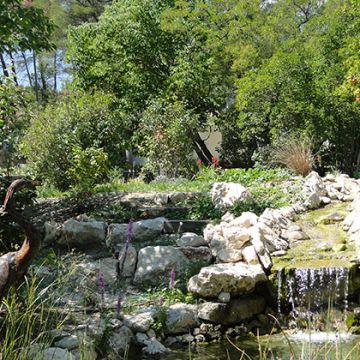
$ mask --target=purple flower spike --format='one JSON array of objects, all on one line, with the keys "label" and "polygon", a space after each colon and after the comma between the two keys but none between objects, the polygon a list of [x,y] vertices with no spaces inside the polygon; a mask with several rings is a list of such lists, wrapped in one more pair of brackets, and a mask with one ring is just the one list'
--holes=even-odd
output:
[{"label": "purple flower spike", "polygon": [[102,271],[99,271],[98,278],[98,282],[99,292],[101,296],[101,300],[104,301],[104,297],[106,284],[104,274]]},{"label": "purple flower spike", "polygon": [[118,294],[117,300],[116,311],[117,316],[119,317],[119,316],[121,312],[122,307],[122,303],[123,299],[121,294]]},{"label": "purple flower spike", "polygon": [[170,281],[169,286],[170,290],[173,290],[174,289],[175,281],[175,271],[173,268],[170,273]]},{"label": "purple flower spike", "polygon": [[162,296],[160,296],[159,301],[159,306],[163,306],[164,302],[164,297]]}]

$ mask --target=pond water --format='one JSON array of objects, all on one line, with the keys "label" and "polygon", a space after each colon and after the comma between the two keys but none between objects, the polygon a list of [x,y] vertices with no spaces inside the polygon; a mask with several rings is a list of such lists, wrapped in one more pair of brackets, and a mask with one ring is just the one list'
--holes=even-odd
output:
[{"label": "pond water", "polygon": [[237,349],[226,340],[218,343],[197,346],[189,348],[174,349],[164,360],[251,360],[338,360],[360,360],[360,336],[352,335],[348,333],[331,333],[319,332],[315,333],[297,332],[292,335],[290,334],[286,336],[279,334],[259,337],[259,341],[255,338],[234,340],[234,345],[239,348]]}]

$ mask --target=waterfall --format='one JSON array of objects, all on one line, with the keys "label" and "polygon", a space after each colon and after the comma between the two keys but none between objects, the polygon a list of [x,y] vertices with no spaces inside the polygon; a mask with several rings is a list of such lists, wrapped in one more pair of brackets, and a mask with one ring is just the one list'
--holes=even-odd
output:
[{"label": "waterfall", "polygon": [[277,297],[277,306],[278,314],[281,315],[281,304],[289,304],[291,314],[294,319],[302,318],[306,320],[311,320],[320,317],[320,313],[328,314],[329,309],[338,308],[342,309],[346,312],[348,308],[349,274],[349,269],[344,267],[326,267],[321,268],[298,268],[287,272],[285,276],[283,271],[279,270],[277,276],[278,282]]}]

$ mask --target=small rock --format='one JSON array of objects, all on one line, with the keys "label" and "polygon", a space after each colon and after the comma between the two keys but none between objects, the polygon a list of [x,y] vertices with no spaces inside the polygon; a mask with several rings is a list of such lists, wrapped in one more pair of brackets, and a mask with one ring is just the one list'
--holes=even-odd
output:
[{"label": "small rock", "polygon": [[277,257],[286,255],[287,251],[286,253],[286,250],[278,250],[280,251],[276,251],[271,254],[272,257]]},{"label": "small rock", "polygon": [[338,252],[345,251],[347,248],[346,244],[335,244],[336,245],[333,245],[332,249],[334,250],[332,251]]},{"label": "small rock", "polygon": [[169,201],[169,197],[167,193],[163,193],[159,192],[155,194],[154,200],[155,204],[159,206],[167,205]]},{"label": "small rock", "polygon": [[144,312],[133,315],[124,315],[123,320],[124,324],[132,330],[132,331],[137,332],[145,332],[149,330],[154,321],[152,314],[152,312],[148,311],[144,311]]},{"label": "small rock", "polygon": [[228,303],[230,301],[231,297],[230,293],[225,292],[221,292],[218,297],[218,300],[223,303]]},{"label": "small rock", "polygon": [[64,349],[56,347],[50,347],[45,350],[43,355],[42,360],[75,360],[74,356],[66,349]]},{"label": "small rock", "polygon": [[327,205],[331,203],[331,199],[328,197],[321,197],[320,199],[322,203],[322,204]]},{"label": "small rock", "polygon": [[55,342],[54,345],[56,347],[65,349],[72,350],[78,347],[79,345],[79,341],[78,337],[74,335],[70,335],[70,336],[65,337]]},{"label": "small rock", "polygon": [[250,198],[250,195],[247,189],[238,183],[228,183],[223,182],[219,183],[214,183],[210,192],[214,206],[220,209],[232,207],[235,203],[244,201]]},{"label": "small rock", "polygon": [[207,245],[207,243],[202,235],[198,235],[194,233],[183,233],[180,239],[176,240],[176,244],[181,247],[197,247]]},{"label": "small rock", "polygon": [[179,303],[171,306],[168,311],[168,315],[166,321],[167,333],[172,334],[176,334],[188,332],[194,328],[199,325],[197,314],[198,307],[195,305]]},{"label": "small rock", "polygon": [[169,350],[156,339],[147,339],[149,340],[145,340],[145,346],[143,349],[143,353],[152,357],[155,356],[159,356],[165,354],[169,352]]}]

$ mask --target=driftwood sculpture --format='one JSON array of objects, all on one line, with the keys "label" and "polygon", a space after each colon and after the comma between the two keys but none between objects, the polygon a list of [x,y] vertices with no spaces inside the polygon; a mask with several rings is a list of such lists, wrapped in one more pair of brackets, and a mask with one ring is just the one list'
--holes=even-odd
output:
[{"label": "driftwood sculpture", "polygon": [[5,295],[11,286],[20,282],[39,249],[42,237],[40,231],[23,216],[15,210],[15,202],[13,199],[13,194],[20,189],[34,184],[33,183],[22,179],[19,179],[12,182],[8,189],[3,206],[0,211],[0,215],[8,214],[12,220],[18,224],[22,228],[25,233],[26,237],[21,247],[18,251],[8,253],[0,257],[0,299]]}]

